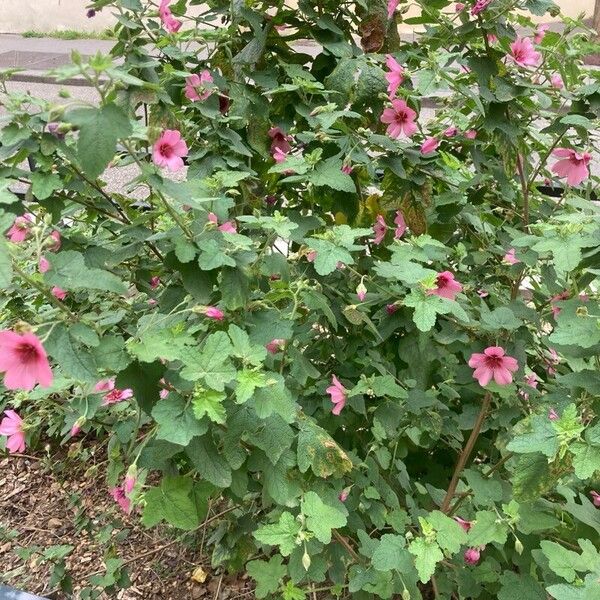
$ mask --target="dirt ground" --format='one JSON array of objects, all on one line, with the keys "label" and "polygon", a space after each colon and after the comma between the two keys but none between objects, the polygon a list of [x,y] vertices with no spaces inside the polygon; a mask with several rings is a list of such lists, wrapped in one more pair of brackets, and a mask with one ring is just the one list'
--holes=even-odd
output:
[{"label": "dirt ground", "polygon": [[[254,597],[249,582],[243,578],[231,578],[211,570],[209,557],[201,555],[202,530],[183,539],[177,537],[181,532],[158,528],[147,530],[139,522],[139,516],[128,516],[120,511],[106,488],[102,470],[105,463],[101,457],[90,456],[85,468],[62,457],[60,462],[53,457],[36,457],[25,456],[0,457],[0,582],[54,600],[70,598],[117,598],[121,600],[185,600],[189,599],[244,600]],[[126,588],[111,588],[99,595],[91,594],[121,576],[125,570],[132,585]],[[124,564],[111,575],[114,559],[122,559]],[[72,586],[72,596],[60,588]]]}]

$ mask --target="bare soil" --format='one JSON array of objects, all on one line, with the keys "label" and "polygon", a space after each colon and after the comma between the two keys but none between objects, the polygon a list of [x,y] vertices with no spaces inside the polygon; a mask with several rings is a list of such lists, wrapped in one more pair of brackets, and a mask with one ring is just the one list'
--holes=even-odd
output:
[{"label": "bare soil", "polygon": [[[127,600],[185,600],[189,599],[242,600],[254,597],[247,578],[230,577],[210,569],[210,558],[201,553],[203,535],[201,530],[180,540],[181,532],[158,527],[148,530],[140,524],[138,515],[127,516],[121,512],[108,492],[105,482],[104,460],[91,454],[86,464],[77,463],[66,456],[38,458],[24,455],[0,458],[0,582],[54,600],[85,597]],[[106,581],[98,583],[107,573],[106,567],[111,558],[123,559],[131,586],[108,588],[98,596],[87,596],[91,590],[101,590]],[[60,588],[69,588],[69,578],[73,593]]]}]

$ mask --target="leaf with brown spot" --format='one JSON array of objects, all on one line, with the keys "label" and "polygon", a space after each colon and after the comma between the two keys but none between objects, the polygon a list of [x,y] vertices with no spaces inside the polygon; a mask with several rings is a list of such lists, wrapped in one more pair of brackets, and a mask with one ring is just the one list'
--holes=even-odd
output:
[{"label": "leaf with brown spot", "polygon": [[352,462],[344,451],[326,431],[311,421],[307,420],[302,423],[298,439],[297,460],[300,471],[304,474],[310,467],[316,476],[326,478],[330,476],[341,477],[352,469]]}]

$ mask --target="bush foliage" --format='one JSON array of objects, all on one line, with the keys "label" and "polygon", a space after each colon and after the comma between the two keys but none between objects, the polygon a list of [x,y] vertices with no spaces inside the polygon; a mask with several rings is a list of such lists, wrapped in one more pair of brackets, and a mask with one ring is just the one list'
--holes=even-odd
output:
[{"label": "bush foliage", "polygon": [[[210,508],[224,513],[211,539],[213,565],[246,572],[256,581],[256,598],[301,599],[315,589],[350,598],[472,598],[581,600],[600,597],[598,478],[600,470],[600,308],[598,304],[600,224],[593,177],[600,96],[599,72],[584,69],[582,57],[590,48],[586,32],[574,20],[550,31],[536,25],[558,12],[551,0],[497,0],[456,5],[446,0],[417,0],[418,16],[407,17],[404,3],[375,0],[224,1],[95,0],[91,8],[117,13],[117,41],[111,56],[73,57],[73,65],[56,71],[59,78],[82,77],[98,91],[98,103],[87,104],[65,95],[55,104],[19,92],[2,96],[7,113],[0,134],[0,223],[9,236],[0,246],[1,368],[5,373],[3,439],[14,452],[50,437],[76,451],[96,439],[108,441],[108,486],[124,511],[135,513],[147,527],[163,523],[190,532],[203,524]],[[116,189],[106,184],[114,173],[124,173],[129,182]],[[401,40],[400,23],[423,32]],[[33,368],[44,368],[46,352],[53,382]]]}]

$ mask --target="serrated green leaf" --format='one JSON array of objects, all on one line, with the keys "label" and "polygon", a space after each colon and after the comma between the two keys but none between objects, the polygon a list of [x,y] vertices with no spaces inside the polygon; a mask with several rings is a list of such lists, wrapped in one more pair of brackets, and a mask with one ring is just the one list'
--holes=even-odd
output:
[{"label": "serrated green leaf", "polygon": [[146,501],[142,518],[142,523],[147,527],[154,526],[163,520],[175,527],[186,530],[191,530],[197,527],[200,521],[195,502],[192,498],[193,481],[189,478],[180,476],[174,477],[165,476],[161,482],[160,487],[154,487],[145,492],[144,497]]},{"label": "serrated green leaf", "polygon": [[256,582],[255,594],[256,598],[260,599],[264,598],[278,590],[280,582],[287,572],[286,566],[282,564],[282,560],[281,556],[275,555],[269,561],[255,560],[247,563],[246,568],[248,573]]},{"label": "serrated green leaf", "polygon": [[302,511],[306,518],[306,525],[309,530],[313,532],[316,538],[322,543],[327,544],[331,542],[331,530],[337,528],[345,526],[347,521],[346,515],[339,509],[324,503],[318,495],[314,492],[310,491],[305,494],[302,503]]},{"label": "serrated green leaf", "polygon": [[227,397],[224,393],[212,390],[206,390],[202,388],[194,392],[192,403],[193,413],[197,419],[201,419],[206,415],[213,422],[221,424],[225,423],[226,419],[226,411],[222,401]]},{"label": "serrated green leaf", "polygon": [[282,512],[277,523],[263,525],[256,530],[253,535],[261,543],[272,546],[278,546],[280,553],[284,556],[289,556],[296,546],[298,542],[297,538],[300,531],[300,523],[288,512]]},{"label": "serrated green leaf", "polygon": [[436,566],[444,557],[442,552],[436,542],[426,540],[424,537],[418,537],[411,542],[408,550],[415,558],[415,564],[421,583],[427,583],[435,571]]},{"label": "serrated green leaf", "polygon": [[187,446],[194,437],[203,435],[208,430],[208,425],[197,420],[191,407],[187,405],[185,400],[179,394],[171,393],[165,398],[161,399],[157,402],[152,410],[152,415],[159,426],[156,438],[161,439],[183,446]]}]

